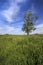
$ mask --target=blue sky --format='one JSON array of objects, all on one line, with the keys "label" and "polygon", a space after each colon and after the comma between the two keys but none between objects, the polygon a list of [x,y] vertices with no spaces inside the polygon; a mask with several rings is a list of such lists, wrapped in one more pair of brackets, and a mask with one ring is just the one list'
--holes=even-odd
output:
[{"label": "blue sky", "polygon": [[35,12],[39,17],[38,21],[34,23],[37,24],[35,26],[37,29],[36,30],[32,32],[32,34],[35,33],[41,33],[42,35],[43,31],[43,0],[0,0],[0,34],[24,34],[26,33],[21,30],[23,23],[23,18],[24,12],[29,10],[33,10],[33,12]]}]

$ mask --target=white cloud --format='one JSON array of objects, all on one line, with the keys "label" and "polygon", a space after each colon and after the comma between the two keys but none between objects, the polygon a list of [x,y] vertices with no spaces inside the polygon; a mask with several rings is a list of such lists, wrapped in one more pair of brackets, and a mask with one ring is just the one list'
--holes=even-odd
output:
[{"label": "white cloud", "polygon": [[10,7],[7,9],[2,11],[2,15],[5,17],[8,22],[13,22],[13,16],[16,17],[19,12],[20,8],[20,5],[19,7],[18,3],[22,3],[26,0],[11,0],[10,3]]},{"label": "white cloud", "polygon": [[36,28],[43,28],[43,23],[42,23],[38,25],[37,24]]},{"label": "white cloud", "polygon": [[12,22],[13,20],[12,16],[14,16],[12,15],[16,16],[19,10],[19,8],[17,4],[15,3],[12,4],[11,2],[11,5],[9,9],[3,11],[2,13],[7,20],[8,22]]},{"label": "white cloud", "polygon": [[35,26],[36,28],[37,29],[30,34],[43,34],[43,23]]},{"label": "white cloud", "polygon": [[18,28],[13,27],[8,25],[4,25],[4,27],[0,27],[0,34],[18,34],[16,35],[20,34],[24,34],[24,32],[22,32],[21,28],[18,27]]},{"label": "white cloud", "polygon": [[[13,7],[11,7],[7,10],[3,11],[3,15],[4,15],[8,22],[12,22],[13,20],[12,16],[14,15],[15,17],[18,12],[19,9],[16,4],[16,7],[11,6]],[[14,12],[14,10],[15,10],[15,11]]]}]

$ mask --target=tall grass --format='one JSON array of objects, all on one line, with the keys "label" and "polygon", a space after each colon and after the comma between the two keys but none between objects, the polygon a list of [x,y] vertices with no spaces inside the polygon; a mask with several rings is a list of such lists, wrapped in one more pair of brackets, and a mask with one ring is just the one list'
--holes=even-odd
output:
[{"label": "tall grass", "polygon": [[18,36],[14,35],[16,36],[10,35],[0,35],[0,65],[43,65],[43,35],[32,35],[28,36],[22,35],[24,36]]}]

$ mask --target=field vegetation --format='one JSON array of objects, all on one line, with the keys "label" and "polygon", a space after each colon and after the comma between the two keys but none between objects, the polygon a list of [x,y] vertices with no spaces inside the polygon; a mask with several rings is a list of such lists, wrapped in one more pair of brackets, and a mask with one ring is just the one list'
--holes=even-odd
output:
[{"label": "field vegetation", "polygon": [[0,65],[43,65],[43,35],[0,35]]}]

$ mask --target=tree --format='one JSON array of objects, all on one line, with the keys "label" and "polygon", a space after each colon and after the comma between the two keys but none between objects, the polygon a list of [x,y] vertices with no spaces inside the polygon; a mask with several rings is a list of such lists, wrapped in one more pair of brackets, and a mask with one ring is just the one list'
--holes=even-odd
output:
[{"label": "tree", "polygon": [[32,32],[30,31],[37,29],[34,27],[34,23],[38,18],[38,16],[34,15],[36,14],[31,11],[27,11],[24,15],[24,23],[22,29],[24,31],[27,33],[28,36],[29,32]]}]

